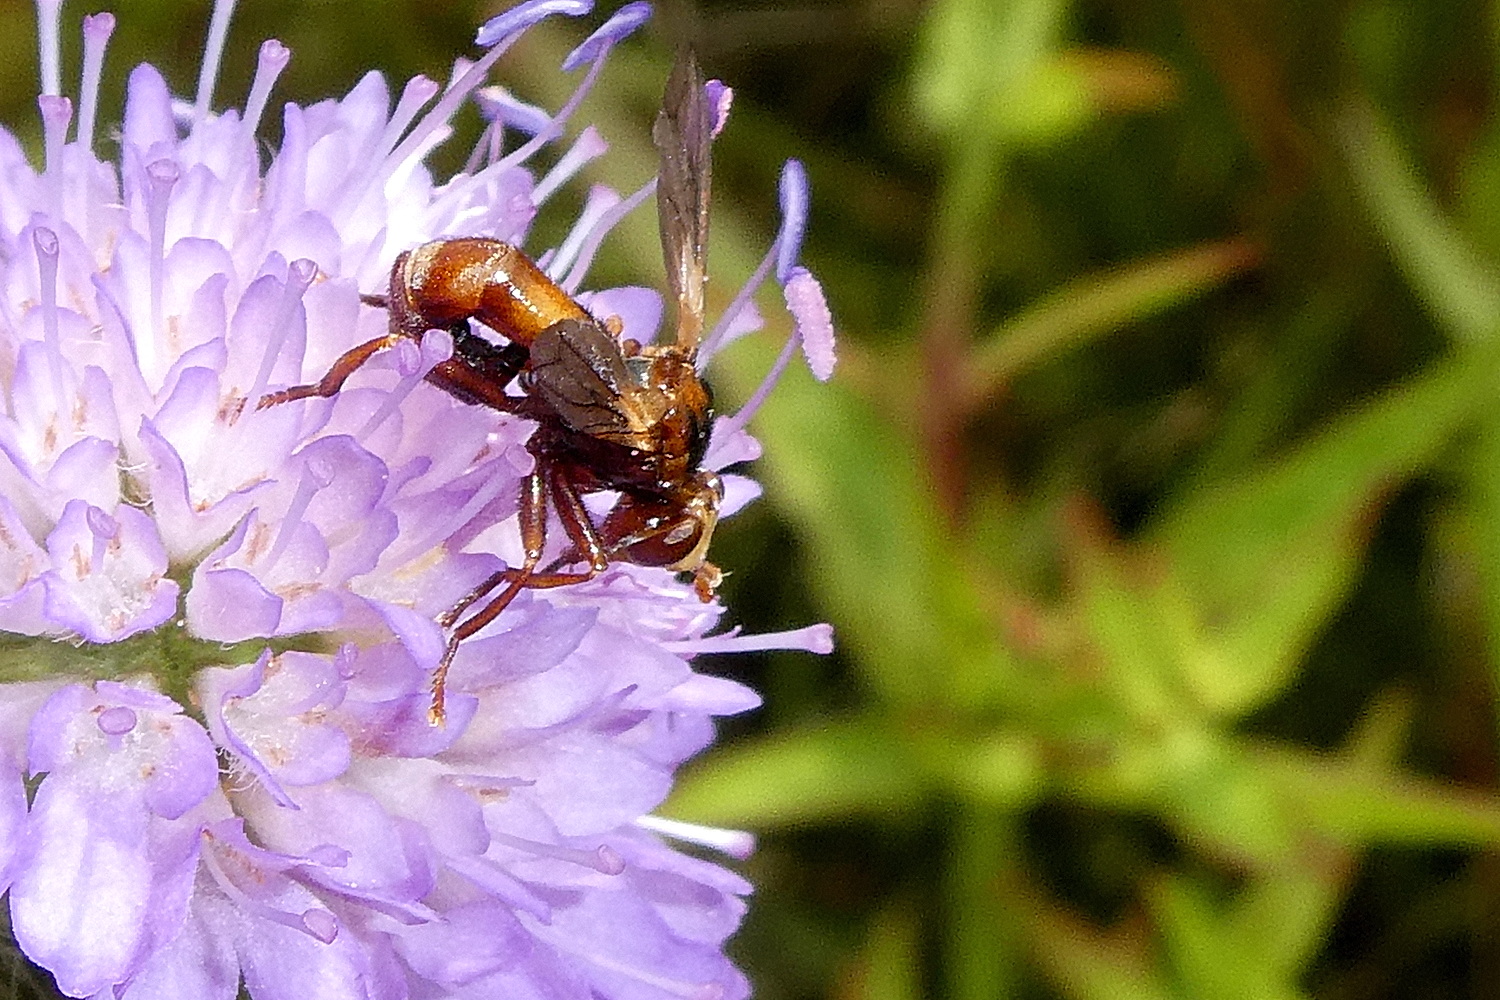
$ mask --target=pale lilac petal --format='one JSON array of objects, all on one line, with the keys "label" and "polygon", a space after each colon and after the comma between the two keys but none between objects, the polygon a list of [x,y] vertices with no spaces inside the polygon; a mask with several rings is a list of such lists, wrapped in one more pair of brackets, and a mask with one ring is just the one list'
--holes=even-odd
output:
[{"label": "pale lilac petal", "polygon": [[725,489],[725,497],[720,506],[720,517],[731,517],[762,495],[763,490],[758,482],[747,477],[729,473],[721,473],[720,477]]},{"label": "pale lilac petal", "polygon": [[603,323],[617,317],[622,325],[621,339],[633,339],[642,344],[654,343],[660,328],[664,307],[662,295],[654,289],[634,286],[622,286],[578,295],[578,301]]},{"label": "pale lilac petal", "polygon": [[20,771],[8,762],[0,765],[0,892],[8,888],[15,873],[27,827],[28,805],[25,789]]},{"label": "pale lilac petal", "polygon": [[[114,641],[158,626],[175,613],[179,588],[175,581],[166,578],[167,558],[153,521],[144,511],[121,505],[110,516],[81,500],[70,501],[46,543],[54,568],[46,576],[47,590],[45,609],[48,619],[95,642]],[[110,518],[112,531],[106,534],[90,523],[91,511]]]}]

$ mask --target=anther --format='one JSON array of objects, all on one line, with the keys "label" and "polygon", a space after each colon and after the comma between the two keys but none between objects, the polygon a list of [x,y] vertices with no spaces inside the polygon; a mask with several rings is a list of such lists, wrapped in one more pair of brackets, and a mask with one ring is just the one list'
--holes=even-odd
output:
[{"label": "anther", "polygon": [[394,348],[400,381],[384,398],[380,406],[371,415],[355,437],[362,440],[390,417],[415,387],[438,365],[452,357],[453,349],[452,336],[447,331],[436,329],[425,332],[419,345],[407,338],[400,339]]}]

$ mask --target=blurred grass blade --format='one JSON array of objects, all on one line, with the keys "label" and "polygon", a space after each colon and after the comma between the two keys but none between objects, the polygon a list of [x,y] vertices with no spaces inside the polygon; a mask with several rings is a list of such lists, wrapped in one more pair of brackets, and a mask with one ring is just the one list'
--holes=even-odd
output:
[{"label": "blurred grass blade", "polygon": [[995,330],[976,351],[964,390],[970,410],[981,408],[989,396],[1027,368],[1135,321],[1165,310],[1208,291],[1259,263],[1260,249],[1248,239],[1230,238],[1143,260],[1077,280],[1043,298]]},{"label": "blurred grass blade", "polygon": [[872,919],[853,981],[839,994],[847,1000],[921,1000],[925,995],[921,980],[921,949],[924,927],[913,908],[902,900],[886,907]]},{"label": "blurred grass blade", "polygon": [[1495,369],[1487,353],[1470,352],[1443,362],[1342,417],[1283,458],[1242,477],[1191,493],[1157,524],[1151,535],[1171,556],[1184,592],[1199,607],[1198,621],[1215,623],[1201,634],[1207,657],[1195,680],[1204,698],[1226,710],[1243,711],[1277,691],[1301,654],[1348,588],[1382,496],[1434,461],[1455,432],[1491,401]]},{"label": "blurred grass blade", "polygon": [[1122,930],[1108,936],[1044,899],[1031,897],[1026,908],[1031,951],[1061,995],[1072,1000],[1186,1000],[1186,995],[1171,988],[1157,968],[1155,951],[1143,937],[1132,933],[1140,928],[1139,922],[1122,921]]},{"label": "blurred grass blade", "polygon": [[760,830],[839,819],[855,815],[873,816],[888,821],[894,816],[915,810],[926,793],[927,779],[908,746],[873,720],[854,720],[788,732],[756,741],[742,742],[714,754],[684,771],[664,811],[675,818],[718,826],[748,827]]},{"label": "blurred grass blade", "polygon": [[1172,967],[1177,971],[1189,997],[1242,997],[1260,1000],[1297,1000],[1304,995],[1294,987],[1295,977],[1287,978],[1279,967],[1265,963],[1254,941],[1248,941],[1224,919],[1207,888],[1188,878],[1179,876],[1160,879],[1149,896]]},{"label": "blurred grass blade", "polygon": [[1342,757],[1274,747],[1262,747],[1252,751],[1267,779],[1276,782],[1301,814],[1320,832],[1348,845],[1376,843],[1456,847],[1481,847],[1493,850],[1500,842],[1500,798],[1438,782],[1375,769]]},{"label": "blurred grass blade", "polygon": [[[940,524],[917,450],[885,416],[838,381],[821,385],[796,365],[785,376],[751,428],[767,445],[760,466],[769,492],[806,541],[813,584],[831,618],[838,622],[841,647],[849,649],[878,694],[895,705],[953,700],[967,704],[1019,690],[1020,684],[965,575],[961,551]],[[770,364],[772,348],[765,338],[748,338],[733,348],[719,370],[734,395],[746,394]]]},{"label": "blurred grass blade", "polygon": [[1063,19],[1070,4],[1065,0],[943,0],[930,7],[918,39],[918,56],[913,75],[914,106],[932,126],[946,133],[949,138],[964,144],[974,139],[972,129],[1004,130],[1003,96],[1043,63],[1059,40]]},{"label": "blurred grass blade", "polygon": [[945,866],[945,944],[947,995],[954,1000],[985,1000],[1016,995],[1020,961],[1012,896],[1005,888],[1015,880],[1016,861],[1023,854],[1014,817],[1000,811],[969,807],[956,811],[949,829],[951,847]]},{"label": "blurred grass blade", "polygon": [[1500,411],[1485,414],[1463,468],[1466,479],[1463,497],[1467,509],[1469,529],[1463,534],[1472,551],[1477,574],[1482,628],[1487,645],[1492,684],[1500,684]]},{"label": "blurred grass blade", "polygon": [[1433,316],[1458,340],[1471,342],[1492,337],[1500,323],[1500,286],[1494,278],[1495,264],[1485,260],[1440,212],[1401,149],[1391,129],[1371,106],[1356,106],[1343,115],[1340,129],[1352,172],[1382,234],[1390,244],[1396,260]]},{"label": "blurred grass blade", "polygon": [[1323,942],[1355,871],[1352,854],[1318,837],[1304,837],[1295,856],[1257,873],[1237,895],[1227,915],[1228,933],[1265,965],[1269,973],[1294,983]]}]

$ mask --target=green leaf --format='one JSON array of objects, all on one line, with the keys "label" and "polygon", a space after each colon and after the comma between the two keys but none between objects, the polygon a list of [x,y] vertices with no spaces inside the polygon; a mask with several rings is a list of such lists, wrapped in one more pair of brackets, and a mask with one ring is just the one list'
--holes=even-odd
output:
[{"label": "green leaf", "polygon": [[1232,238],[1133,262],[1075,280],[1035,302],[993,331],[977,350],[967,374],[966,397],[971,410],[983,404],[993,391],[1031,366],[1141,319],[1197,297],[1258,263],[1260,251],[1247,240]]},{"label": "green leaf", "polygon": [[1003,130],[1006,123],[995,116],[995,110],[1008,111],[1001,99],[1040,67],[1058,40],[1062,19],[1069,5],[1065,0],[942,0],[930,9],[918,40],[918,57],[914,74],[914,105],[930,123],[961,142],[973,138],[972,129],[988,130],[992,136]]},{"label": "green leaf", "polygon": [[861,953],[858,970],[843,995],[853,1000],[920,1000],[925,994],[921,980],[921,945],[923,933],[922,922],[912,907],[901,901],[884,908],[872,921]]},{"label": "green leaf", "polygon": [[1168,877],[1157,882],[1151,895],[1152,907],[1174,970],[1181,977],[1188,996],[1232,1000],[1296,1000],[1303,995],[1279,967],[1264,962],[1253,941],[1247,941],[1226,921],[1206,891],[1199,885],[1183,877]]},{"label": "green leaf", "polygon": [[756,741],[742,742],[693,765],[683,773],[664,811],[675,818],[714,825],[767,829],[865,815],[889,819],[892,815],[916,810],[927,793],[927,778],[908,746],[871,721],[857,719],[784,733]]},{"label": "green leaf", "polygon": [[1464,499],[1466,514],[1462,541],[1472,550],[1474,564],[1476,568],[1483,628],[1488,644],[1492,683],[1500,682],[1500,410],[1485,414],[1462,468],[1465,479]]},{"label": "green leaf", "polygon": [[[750,427],[767,447],[758,467],[771,496],[805,539],[814,588],[837,626],[839,643],[850,650],[877,694],[896,705],[953,700],[967,704],[1019,689],[1010,662],[994,638],[994,626],[980,611],[957,544],[939,523],[917,450],[882,414],[835,379],[824,386],[795,364]],[[733,395],[746,394],[772,362],[773,350],[765,338],[746,338],[717,369]]]},{"label": "green leaf", "polygon": [[1156,967],[1156,956],[1141,938],[1126,931],[1109,937],[1040,899],[1032,899],[1026,912],[1033,953],[1055,987],[1066,997],[1076,1000],[1172,1000],[1186,996],[1171,988]]},{"label": "green leaf", "polygon": [[1370,106],[1359,106],[1344,114],[1340,129],[1354,177],[1397,261],[1434,317],[1458,340],[1472,342],[1491,338],[1500,324],[1500,284],[1494,279],[1495,265],[1478,254],[1465,237],[1439,211],[1400,148],[1390,128]]},{"label": "green leaf", "polygon": [[945,866],[945,918],[943,922],[946,994],[954,1000],[985,1000],[1014,995],[1020,960],[1014,904],[1018,901],[1001,887],[1014,881],[1014,873],[1022,850],[1015,817],[994,809],[966,808],[958,811],[949,827],[950,849]]},{"label": "green leaf", "polygon": [[1170,556],[1178,578],[1173,588],[1195,604],[1200,629],[1193,684],[1208,703],[1230,711],[1244,711],[1278,692],[1320,626],[1342,598],[1354,576],[1380,497],[1416,472],[1431,465],[1454,434],[1490,400],[1494,370],[1487,356],[1471,353],[1451,358],[1345,415],[1282,458],[1241,477],[1191,493],[1154,527],[1151,536]]},{"label": "green leaf", "polygon": [[1494,848],[1500,841],[1500,797],[1457,789],[1450,785],[1370,767],[1341,756],[1315,754],[1268,746],[1253,749],[1262,772],[1282,789],[1309,825],[1342,843],[1353,845],[1377,842],[1433,846]]}]

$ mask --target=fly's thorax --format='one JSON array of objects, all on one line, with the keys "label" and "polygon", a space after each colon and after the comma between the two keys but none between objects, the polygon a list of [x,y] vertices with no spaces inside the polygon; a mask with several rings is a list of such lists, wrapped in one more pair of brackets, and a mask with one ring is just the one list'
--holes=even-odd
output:
[{"label": "fly's thorax", "polygon": [[690,486],[699,471],[712,427],[712,398],[686,353],[673,347],[628,349],[596,322],[566,320],[545,329],[532,345],[528,370],[522,375],[522,388],[550,412],[533,441],[533,452],[575,467],[577,480],[598,484],[591,488],[646,492],[669,497]]},{"label": "fly's thorax", "polygon": [[710,388],[697,371],[693,355],[674,345],[642,348],[638,354],[626,358],[626,362],[639,384],[660,395],[663,401],[662,414],[656,430],[657,448],[663,452],[683,455],[685,462],[679,479],[697,471],[707,450],[713,423],[713,400]]}]

